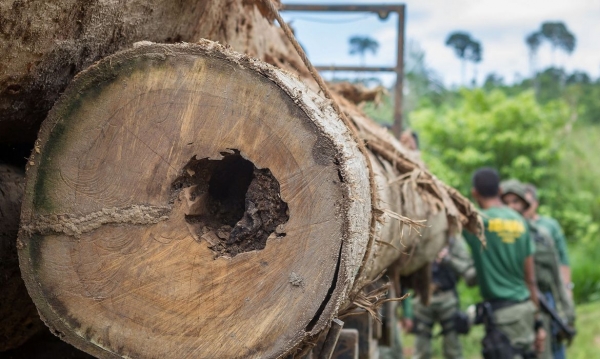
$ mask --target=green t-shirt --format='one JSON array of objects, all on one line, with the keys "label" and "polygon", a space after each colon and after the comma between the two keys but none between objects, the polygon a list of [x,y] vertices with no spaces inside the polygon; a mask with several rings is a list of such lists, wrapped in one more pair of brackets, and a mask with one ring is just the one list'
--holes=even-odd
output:
[{"label": "green t-shirt", "polygon": [[401,303],[402,313],[402,317],[409,319],[413,319],[413,312],[412,293],[411,295],[404,299]]},{"label": "green t-shirt", "polygon": [[528,288],[525,281],[524,264],[524,259],[534,253],[534,244],[530,237],[528,227],[521,215],[507,207],[493,207],[481,212],[485,228],[485,237],[487,244],[485,248],[475,235],[467,231],[463,231],[463,236],[470,246],[477,274],[477,279],[482,297],[486,300],[500,299],[521,301],[527,299],[530,295]]},{"label": "green t-shirt", "polygon": [[535,224],[544,228],[550,233],[554,241],[554,244],[558,254],[561,265],[569,266],[569,260],[565,237],[562,229],[558,222],[554,219],[550,217],[544,216],[539,216],[539,218],[534,221]]}]

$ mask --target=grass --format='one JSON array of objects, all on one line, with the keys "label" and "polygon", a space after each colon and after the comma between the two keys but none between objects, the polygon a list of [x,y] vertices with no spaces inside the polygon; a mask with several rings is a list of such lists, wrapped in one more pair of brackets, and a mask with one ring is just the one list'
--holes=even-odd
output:
[{"label": "grass", "polygon": [[[557,212],[555,217],[559,218],[563,227],[571,235],[567,236],[576,300],[580,303],[577,307],[578,320],[577,327],[579,333],[574,342],[568,349],[567,354],[570,359],[587,359],[599,357],[600,347],[600,267],[597,262],[600,252],[600,169],[598,162],[598,155],[600,151],[600,126],[582,122],[575,124],[571,131],[565,132],[562,137],[561,159],[556,168],[556,183],[560,184],[559,192],[566,197],[554,203],[566,203],[560,208],[542,208],[546,211]],[[370,117],[383,124],[391,123],[393,108],[391,99],[387,96],[384,102],[378,107],[366,103],[364,110]],[[475,327],[469,336],[461,338],[466,359],[479,358],[480,342],[483,335],[483,328]],[[467,305],[480,301],[477,288],[466,288],[461,284],[459,288],[463,310]],[[403,336],[406,358],[410,358],[414,340],[413,336]],[[441,337],[435,341],[434,358],[441,358]]]},{"label": "grass", "polygon": [[567,237],[569,248],[573,282],[575,283],[575,297],[578,302],[584,302],[600,300],[600,269],[597,262],[596,254],[600,253],[600,221],[600,180],[600,168],[597,157],[600,152],[600,127],[587,124],[578,124],[569,135],[564,138],[565,142],[563,155],[558,167],[559,182],[562,186],[561,191],[569,196],[570,207],[561,208],[562,225],[571,235]]},{"label": "grass", "polygon": [[381,103],[377,105],[372,102],[368,102],[364,104],[363,110],[370,118],[374,120],[378,123],[382,125],[391,125],[393,122],[393,113],[394,109],[393,100],[390,95],[383,95]]},{"label": "grass", "polygon": [[[571,345],[567,350],[567,357],[570,359],[589,359],[598,357],[600,350],[600,301],[591,303],[584,304],[577,307],[577,327],[578,333],[575,339]],[[478,326],[473,328],[468,336],[462,336],[461,341],[463,348],[464,359],[473,359],[480,358],[480,342],[484,335],[482,326]],[[411,358],[414,345],[414,336],[402,334],[402,340],[404,351],[404,357],[408,359]],[[434,339],[433,354],[433,358],[443,358],[441,348],[442,338]],[[438,327],[434,332],[440,331]]]}]

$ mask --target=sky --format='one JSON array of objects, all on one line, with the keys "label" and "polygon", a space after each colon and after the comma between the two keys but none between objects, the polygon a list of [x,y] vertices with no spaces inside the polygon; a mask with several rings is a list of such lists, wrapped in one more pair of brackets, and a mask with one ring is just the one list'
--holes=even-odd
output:
[{"label": "sky", "polygon": [[[450,47],[445,46],[445,41],[449,33],[459,30],[467,32],[483,45],[483,60],[475,67],[467,65],[465,77],[470,80],[475,76],[480,85],[489,73],[501,75],[508,84],[531,75],[528,52],[524,39],[529,34],[539,29],[543,21],[563,21],[576,38],[577,42],[574,52],[569,56],[557,51],[553,58],[550,46],[543,43],[538,52],[537,68],[542,69],[554,64],[563,66],[569,71],[578,70],[586,72],[594,78],[600,77],[600,0],[420,0],[408,0],[403,2],[407,5],[405,51],[411,46],[418,46],[425,52],[427,65],[435,71],[447,86],[461,85],[461,63]],[[394,66],[396,57],[397,15],[391,15],[383,22],[375,14],[351,13],[283,12],[284,19],[292,24],[298,39],[305,48],[312,63],[316,65],[360,65],[359,57],[348,55],[349,48],[348,39],[354,35],[368,35],[377,40],[380,46],[376,55],[366,55],[366,66]],[[400,2],[381,0],[374,1],[364,0],[281,0],[285,4],[335,4],[366,3],[379,4]],[[384,76],[385,84],[393,83],[394,75]],[[325,72],[324,77],[329,80],[333,74]],[[338,77],[349,76],[340,73]]]}]

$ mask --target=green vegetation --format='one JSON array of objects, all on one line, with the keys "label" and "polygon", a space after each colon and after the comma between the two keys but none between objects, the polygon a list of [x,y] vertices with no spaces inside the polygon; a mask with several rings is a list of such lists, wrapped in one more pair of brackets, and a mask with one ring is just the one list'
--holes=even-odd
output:
[{"label": "green vegetation", "polygon": [[[423,159],[433,173],[466,195],[470,193],[470,178],[474,170],[482,166],[494,167],[506,178],[515,177],[538,186],[542,213],[555,217],[562,225],[568,241],[577,314],[577,337],[566,353],[569,358],[596,358],[600,347],[600,267],[596,261],[600,251],[600,165],[597,157],[600,152],[600,79],[592,79],[588,74],[578,71],[567,73],[563,68],[551,67],[540,71],[535,67],[538,47],[545,42],[550,43],[553,52],[559,50],[569,54],[575,50],[576,38],[562,22],[546,22],[524,39],[528,48],[532,77],[509,85],[497,74],[489,74],[481,87],[453,89],[445,88],[437,75],[425,64],[425,53],[415,44],[409,42],[406,61],[404,112],[407,126],[418,132]],[[483,327],[474,327],[470,335],[462,338],[465,358],[479,358]],[[366,113],[382,124],[390,124],[392,116],[392,101],[388,97],[378,108],[369,103],[363,108]],[[458,287],[462,308],[481,301],[478,288],[468,288],[461,282]],[[462,59],[459,52],[468,41],[467,37],[460,34],[448,45],[457,48],[457,55]],[[410,357],[414,343],[414,336],[403,336],[405,357]],[[442,358],[440,337],[434,344],[434,358]]]},{"label": "green vegetation", "polygon": [[383,125],[390,126],[393,124],[393,99],[389,96],[384,96],[382,102],[382,103],[376,105],[372,102],[366,103],[363,109],[370,117],[379,123]]},{"label": "green vegetation", "polygon": [[542,106],[537,103],[532,92],[524,92],[514,97],[507,97],[500,89],[488,93],[482,90],[470,90],[462,89],[460,93],[461,99],[457,106],[444,106],[437,108],[426,108],[415,111],[410,115],[411,126],[420,133],[424,159],[435,174],[463,192],[468,193],[470,189],[470,177],[477,168],[484,166],[492,166],[498,169],[504,178],[515,177],[524,181],[545,184],[552,175],[559,158],[559,148],[555,145],[558,133],[568,116],[567,106],[559,102],[552,102]]},{"label": "green vegetation", "polygon": [[[481,166],[496,167],[504,178],[515,177],[535,184],[540,188],[541,211],[558,219],[565,231],[570,251],[575,300],[580,303],[600,300],[600,268],[595,261],[595,254],[600,254],[600,171],[597,158],[600,148],[600,80],[594,80],[584,73],[576,72],[567,75],[562,69],[550,68],[537,74],[537,81],[540,85],[537,96],[531,78],[512,85],[505,85],[501,78],[491,74],[482,88],[450,90],[443,87],[424,63],[424,54],[413,47],[409,52],[406,81],[409,88],[405,111],[409,126],[415,129],[420,135],[423,158],[433,173],[466,195],[470,193],[470,176],[475,169]],[[390,123],[392,106],[389,97],[378,109],[371,105],[365,106],[365,111],[375,119],[383,123]],[[464,303],[471,303],[479,298],[476,291],[462,291]]]}]

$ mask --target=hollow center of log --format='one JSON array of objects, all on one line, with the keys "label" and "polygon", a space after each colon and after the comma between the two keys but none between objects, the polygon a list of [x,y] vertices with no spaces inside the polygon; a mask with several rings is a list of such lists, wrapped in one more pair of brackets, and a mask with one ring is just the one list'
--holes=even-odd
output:
[{"label": "hollow center of log", "polygon": [[183,169],[182,174],[172,184],[172,201],[179,200],[186,201],[188,208],[185,219],[192,234],[198,242],[206,241],[216,257],[233,257],[240,253],[264,249],[268,238],[285,236],[282,225],[289,220],[288,205],[280,198],[280,185],[269,169],[259,169],[240,155],[238,149],[230,152],[222,152],[223,159],[213,160],[207,158],[197,159],[195,155]]}]

